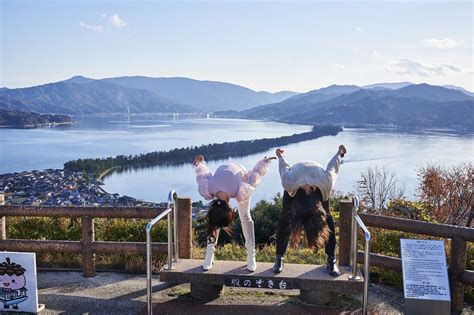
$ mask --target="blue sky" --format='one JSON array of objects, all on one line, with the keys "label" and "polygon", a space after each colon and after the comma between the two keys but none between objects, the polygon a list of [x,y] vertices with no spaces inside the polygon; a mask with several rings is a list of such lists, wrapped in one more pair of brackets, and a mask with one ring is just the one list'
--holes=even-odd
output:
[{"label": "blue sky", "polygon": [[213,2],[195,1],[179,2],[133,1],[45,1],[1,0],[1,69],[0,86],[21,87],[58,81],[77,75],[98,78],[131,75],[162,77],[182,76],[203,80],[225,81],[246,86],[252,89],[269,91],[290,90],[302,92],[334,84],[351,84],[362,85],[380,82],[410,81],[415,83],[450,84],[474,90],[473,47],[473,2],[407,1],[283,2],[217,1]]}]

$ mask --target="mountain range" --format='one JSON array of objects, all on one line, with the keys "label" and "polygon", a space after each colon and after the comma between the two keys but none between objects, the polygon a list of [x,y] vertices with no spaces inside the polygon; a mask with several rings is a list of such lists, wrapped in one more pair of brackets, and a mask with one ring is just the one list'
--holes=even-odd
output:
[{"label": "mountain range", "polygon": [[126,113],[189,112],[212,112],[218,110],[235,109],[244,110],[262,104],[278,102],[296,94],[295,92],[289,92],[285,91],[276,93],[259,92],[240,86],[223,82],[201,81],[184,78],[119,77],[96,80],[79,76],[75,76],[67,80],[33,87],[13,89],[0,89],[0,108],[49,113],[71,114],[120,113]]},{"label": "mountain range", "polygon": [[12,89],[0,88],[0,108],[45,113],[80,115],[103,113],[200,113],[223,112],[234,117],[256,119],[265,119],[295,123],[324,123],[348,125],[389,125],[431,127],[458,127],[473,130],[472,122],[474,103],[473,93],[456,86],[437,86],[425,84],[413,84],[409,82],[387,83],[378,83],[364,86],[348,85],[333,85],[301,94],[285,91],[276,93],[258,92],[238,85],[222,82],[202,81],[185,78],[153,78],[140,76],[97,79],[76,76],[66,80],[32,87]]},{"label": "mountain range", "polygon": [[363,125],[393,125],[411,127],[459,128],[473,132],[474,98],[458,90],[425,84],[411,84],[398,88],[389,88],[382,86],[372,86],[368,88],[362,88],[355,86],[333,86],[297,95],[278,103],[260,106],[238,113],[238,117],[250,119],[268,119],[278,121],[295,123],[316,124],[328,123],[348,126]]}]

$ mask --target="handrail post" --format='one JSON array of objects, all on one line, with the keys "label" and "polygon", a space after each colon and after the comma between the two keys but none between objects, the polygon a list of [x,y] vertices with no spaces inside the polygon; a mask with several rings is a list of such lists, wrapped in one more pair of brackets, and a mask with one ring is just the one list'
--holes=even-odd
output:
[{"label": "handrail post", "polygon": [[338,243],[339,263],[342,266],[348,266],[349,269],[351,265],[350,261],[351,257],[351,241],[352,233],[351,229],[352,219],[352,199],[347,198],[340,201],[339,220],[339,239]]},{"label": "handrail post", "polygon": [[179,246],[179,258],[190,259],[192,258],[192,205],[191,198],[187,197],[178,197],[177,200],[177,205],[178,211],[177,211],[179,226],[177,226],[178,232],[178,237],[177,242]]},{"label": "handrail post", "polygon": [[167,215],[168,229],[168,263],[167,267],[164,268],[170,270],[174,269],[173,264],[173,236],[174,234],[172,228],[173,211],[169,212],[168,217]]},{"label": "handrail post", "polygon": [[147,314],[152,315],[152,247],[151,230],[154,225],[166,215],[168,222],[168,269],[173,269],[173,239],[172,223],[171,225],[174,209],[176,206],[176,201],[177,197],[176,193],[173,189],[169,194],[168,199],[168,205],[166,210],[162,213],[153,219],[149,221],[146,227],[146,247],[147,255],[146,253],[147,262],[146,260],[147,272]]},{"label": "handrail post", "polygon": [[93,251],[93,244],[95,236],[93,217],[89,216],[81,216],[82,230],[82,253],[83,277],[94,277],[96,274],[95,258],[95,254]]},{"label": "handrail post", "polygon": [[363,313],[364,315],[368,313],[368,294],[369,282],[370,274],[369,269],[370,263],[369,258],[370,260],[370,239],[366,239],[365,244],[364,265],[364,283],[363,304]]},{"label": "handrail post", "polygon": [[464,292],[464,286],[460,279],[465,270],[466,264],[466,241],[459,237],[451,237],[450,261],[450,265],[449,272],[450,276],[451,302],[451,310],[458,313],[462,312],[463,308]]},{"label": "handrail post", "polygon": [[351,261],[350,259],[352,275],[351,274],[348,279],[356,281],[361,279],[360,278],[357,274],[357,244],[358,240],[356,215],[357,215],[358,200],[356,196],[354,196],[353,200],[352,213],[351,218],[352,216],[351,235]]},{"label": "handrail post", "polygon": [[172,196],[173,200],[173,236],[174,252],[173,254],[174,262],[179,262],[179,249],[178,245],[179,241],[178,234],[178,220],[179,222],[178,211],[177,198],[176,194]]}]

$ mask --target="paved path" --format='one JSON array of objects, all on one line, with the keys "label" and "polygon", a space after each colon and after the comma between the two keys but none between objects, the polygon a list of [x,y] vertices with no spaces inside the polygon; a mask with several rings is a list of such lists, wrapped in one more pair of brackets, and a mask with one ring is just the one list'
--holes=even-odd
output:
[{"label": "paved path", "polygon": [[[45,304],[46,308],[41,314],[137,314],[145,314],[146,302],[146,275],[135,275],[106,272],[99,272],[94,278],[84,278],[80,272],[38,272],[39,304]],[[319,307],[303,303],[298,299],[299,290],[270,290],[225,288],[225,296],[211,301],[201,301],[191,298],[189,292],[189,285],[169,286],[158,281],[158,277],[154,275],[153,290],[154,314],[212,314],[227,311],[237,314],[243,314],[247,315],[256,313],[269,314],[338,314],[341,309],[354,311],[359,308],[360,302],[356,299],[343,297],[332,307]]]},{"label": "paved path", "polygon": [[[99,272],[95,278],[84,278],[80,272],[38,272],[39,303],[47,305],[45,310],[40,315],[62,314],[146,314],[146,275],[135,275],[106,272]],[[239,289],[226,287],[224,297],[209,301],[199,301],[190,297],[189,285],[170,286],[157,280],[159,276],[154,276],[153,287],[154,314],[209,314],[228,313],[233,315],[240,314],[248,315],[253,314],[360,314],[361,295],[342,295],[333,304],[326,307],[315,306],[303,303],[298,297],[299,290],[287,290],[283,291],[255,289]],[[371,285],[369,292],[370,314],[401,314],[403,309],[403,293],[399,289],[377,285]],[[474,314],[472,306],[465,308],[464,314]]]},{"label": "paved path", "polygon": [[[59,314],[138,314],[146,305],[146,276],[106,272],[97,273],[96,277],[90,278],[84,278],[80,272],[38,272],[39,304],[45,304],[46,308],[40,315]],[[153,284],[153,291],[163,290],[167,285],[159,282],[156,275]]]}]

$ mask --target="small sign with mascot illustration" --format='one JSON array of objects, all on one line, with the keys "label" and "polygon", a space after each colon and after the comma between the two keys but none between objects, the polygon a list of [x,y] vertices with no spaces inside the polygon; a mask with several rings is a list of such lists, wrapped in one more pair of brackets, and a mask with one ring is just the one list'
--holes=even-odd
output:
[{"label": "small sign with mascot illustration", "polygon": [[37,281],[35,253],[5,252],[0,252],[0,312],[27,312],[34,313],[38,312],[38,304]]}]

